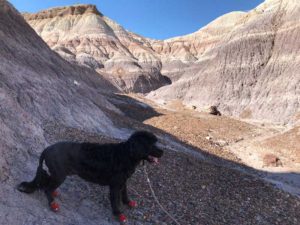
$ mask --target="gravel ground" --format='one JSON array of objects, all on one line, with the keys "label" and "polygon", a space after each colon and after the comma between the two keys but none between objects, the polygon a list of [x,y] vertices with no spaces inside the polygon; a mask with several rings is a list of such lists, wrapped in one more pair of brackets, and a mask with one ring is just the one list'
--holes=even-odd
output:
[{"label": "gravel ground", "polygon": [[[242,225],[252,224],[265,225],[298,225],[300,221],[300,199],[275,188],[271,185],[256,178],[228,168],[205,162],[183,153],[167,150],[159,165],[155,166],[146,163],[146,169],[153,189],[161,205],[181,224],[214,225]],[[152,195],[143,166],[141,165],[130,180],[129,185],[129,194],[139,202],[139,208],[132,210],[126,209],[125,212],[128,216],[129,220],[128,224],[176,224],[159,206]],[[81,205],[88,201],[110,210],[108,198],[108,189],[92,184],[88,184],[76,177],[72,177],[61,187],[61,195],[75,195],[72,199],[75,211],[80,211]],[[50,143],[60,140],[70,140],[100,142],[117,141],[96,134],[86,133],[77,129],[65,128],[49,123],[46,127],[46,137]],[[87,212],[88,216],[96,212]],[[110,217],[106,221],[113,221]]]}]

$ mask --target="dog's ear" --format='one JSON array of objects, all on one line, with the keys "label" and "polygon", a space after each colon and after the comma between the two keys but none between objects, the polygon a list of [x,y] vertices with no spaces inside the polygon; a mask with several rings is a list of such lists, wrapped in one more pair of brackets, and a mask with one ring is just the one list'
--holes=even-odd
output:
[{"label": "dog's ear", "polygon": [[138,131],[134,133],[133,133],[128,140],[128,141],[133,140],[131,141],[135,140],[140,141],[138,140],[145,142],[150,145],[155,144],[158,140],[156,136],[152,133],[147,131]]},{"label": "dog's ear", "polygon": [[135,139],[132,139],[128,140],[130,148],[129,151],[131,157],[135,159],[142,159],[147,156],[147,147],[144,146],[141,140]]}]

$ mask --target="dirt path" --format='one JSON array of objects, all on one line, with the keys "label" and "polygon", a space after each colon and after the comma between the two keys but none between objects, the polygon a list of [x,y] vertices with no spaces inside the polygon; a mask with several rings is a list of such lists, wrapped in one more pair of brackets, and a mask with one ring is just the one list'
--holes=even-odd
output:
[{"label": "dirt path", "polygon": [[[261,175],[267,181],[275,184],[280,188],[293,194],[300,195],[300,149],[298,148],[300,140],[300,129],[293,132],[289,131],[284,127],[271,124],[253,123],[245,122],[223,116],[218,117],[187,108],[179,101],[172,101],[163,105],[159,105],[138,95],[129,95],[135,99],[148,104],[159,114],[144,120],[145,124],[153,126],[175,136],[182,142],[208,153],[227,160],[243,164],[262,172]],[[264,156],[268,154],[276,156],[280,161],[280,166],[270,166],[264,164]]]}]

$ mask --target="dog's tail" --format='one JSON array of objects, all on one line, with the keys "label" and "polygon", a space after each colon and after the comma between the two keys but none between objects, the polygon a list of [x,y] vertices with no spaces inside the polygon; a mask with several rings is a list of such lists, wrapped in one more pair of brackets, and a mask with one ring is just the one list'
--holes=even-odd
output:
[{"label": "dog's tail", "polygon": [[49,175],[47,173],[43,168],[43,162],[45,158],[44,157],[44,151],[40,156],[38,168],[37,169],[35,178],[30,182],[23,182],[18,185],[17,189],[22,192],[28,193],[32,193],[38,189],[46,186],[49,179]]}]

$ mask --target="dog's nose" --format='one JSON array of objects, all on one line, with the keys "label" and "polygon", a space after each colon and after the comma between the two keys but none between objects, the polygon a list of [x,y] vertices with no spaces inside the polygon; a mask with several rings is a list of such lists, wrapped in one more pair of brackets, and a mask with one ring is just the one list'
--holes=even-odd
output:
[{"label": "dog's nose", "polygon": [[164,153],[164,151],[163,150],[159,150],[161,151],[161,157]]}]

